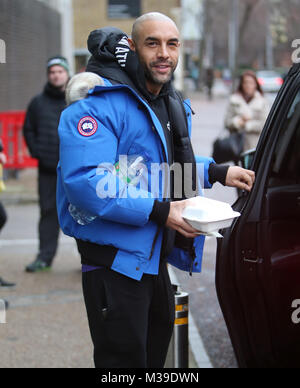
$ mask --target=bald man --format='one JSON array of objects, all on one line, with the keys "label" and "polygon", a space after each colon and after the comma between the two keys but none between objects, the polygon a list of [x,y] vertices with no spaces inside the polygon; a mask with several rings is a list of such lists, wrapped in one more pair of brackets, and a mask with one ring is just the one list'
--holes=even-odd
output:
[{"label": "bald man", "polygon": [[[117,28],[105,28],[91,33],[88,42],[92,56],[86,71],[96,73],[102,77],[105,85],[94,89],[85,100],[74,103],[63,113],[59,127],[61,156],[58,172],[58,210],[61,227],[65,233],[75,238],[82,258],[83,290],[91,334],[94,345],[94,357],[96,368],[163,368],[174,325],[174,295],[166,266],[167,262],[187,272],[201,272],[204,238],[183,219],[182,214],[185,207],[192,204],[191,198],[201,193],[201,186],[208,188],[217,181],[228,185],[251,190],[254,179],[254,173],[237,168],[218,167],[211,158],[195,157],[190,139],[192,110],[188,101],[183,101],[181,96],[173,87],[171,81],[179,60],[180,38],[176,24],[165,15],[153,13],[141,16],[134,24],[131,40]],[[164,185],[153,188],[152,183],[156,178],[161,182],[160,175],[152,166],[165,165],[172,167],[175,162],[183,174],[163,174],[169,183],[166,191]],[[120,165],[122,155],[135,166],[136,176],[128,175],[122,177]],[[74,220],[68,210],[71,203],[78,210]],[[136,183],[140,178],[139,196],[133,195]],[[105,187],[116,188],[112,195],[105,195]],[[91,215],[78,220],[80,214]],[[143,167],[138,167],[142,160]]]}]

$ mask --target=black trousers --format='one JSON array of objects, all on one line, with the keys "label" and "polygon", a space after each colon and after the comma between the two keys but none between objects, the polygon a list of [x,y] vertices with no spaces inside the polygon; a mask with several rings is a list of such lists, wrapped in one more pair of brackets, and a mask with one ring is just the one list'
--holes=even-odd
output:
[{"label": "black trousers", "polygon": [[144,275],[140,282],[129,278],[108,269],[101,269],[83,274],[83,289],[90,330],[94,346],[94,360],[96,368],[163,368],[164,366],[173,330],[175,316],[174,295],[166,265],[165,263],[160,266],[159,276]]},{"label": "black trousers", "polygon": [[5,210],[1,202],[0,203],[0,231],[1,231],[5,224],[7,220],[7,215]]},{"label": "black trousers", "polygon": [[56,254],[58,244],[59,230],[60,230],[59,226],[56,203],[56,195],[57,175],[55,172],[51,173],[39,170],[39,200],[40,210],[39,233],[40,247],[37,259],[51,265]]}]

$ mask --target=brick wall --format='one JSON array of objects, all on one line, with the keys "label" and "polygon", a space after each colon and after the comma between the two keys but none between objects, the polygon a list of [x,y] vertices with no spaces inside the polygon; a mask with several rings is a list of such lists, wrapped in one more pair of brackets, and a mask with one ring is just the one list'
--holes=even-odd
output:
[{"label": "brick wall", "polygon": [[60,53],[61,45],[60,30],[61,26],[60,15],[54,10],[39,1],[33,0],[0,0],[0,39],[4,40],[6,44],[6,64],[0,64],[0,111],[13,110],[25,110],[32,97],[41,91],[46,81],[46,62],[49,57]]}]

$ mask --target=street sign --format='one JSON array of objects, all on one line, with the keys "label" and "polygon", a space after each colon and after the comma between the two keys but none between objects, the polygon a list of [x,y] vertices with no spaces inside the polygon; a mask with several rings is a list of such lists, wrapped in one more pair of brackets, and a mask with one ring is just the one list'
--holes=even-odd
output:
[{"label": "street sign", "polygon": [[136,18],[140,16],[141,16],[141,0],[108,0],[108,18],[111,19],[121,19]]}]

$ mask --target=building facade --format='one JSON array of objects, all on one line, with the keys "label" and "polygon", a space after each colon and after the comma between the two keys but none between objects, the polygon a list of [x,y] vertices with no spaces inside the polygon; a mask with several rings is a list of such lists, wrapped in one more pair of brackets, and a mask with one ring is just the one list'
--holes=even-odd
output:
[{"label": "building facade", "polygon": [[25,110],[32,97],[41,91],[46,81],[46,64],[49,57],[62,53],[62,20],[61,13],[54,7],[45,1],[31,0],[0,0],[0,41],[3,42],[1,46],[4,51],[1,56],[2,60],[0,64],[0,82],[1,86],[0,101],[0,111],[6,111]]},{"label": "building facade", "polygon": [[76,67],[76,72],[83,70],[86,64],[89,54],[87,48],[87,39],[90,32],[96,29],[108,26],[118,27],[130,35],[133,22],[136,18],[145,13],[154,11],[163,13],[174,18],[174,10],[180,6],[181,0],[87,0],[73,0],[74,18],[74,51]]},{"label": "building facade", "polygon": [[67,58],[70,65],[71,73],[75,72],[74,71],[74,56],[73,41],[74,43],[73,29],[74,25],[73,20],[73,0],[37,0],[44,3],[55,10],[60,14],[61,20],[61,54]]}]

